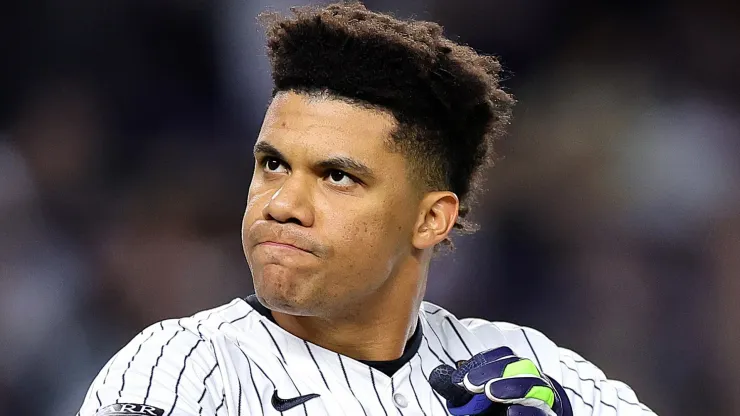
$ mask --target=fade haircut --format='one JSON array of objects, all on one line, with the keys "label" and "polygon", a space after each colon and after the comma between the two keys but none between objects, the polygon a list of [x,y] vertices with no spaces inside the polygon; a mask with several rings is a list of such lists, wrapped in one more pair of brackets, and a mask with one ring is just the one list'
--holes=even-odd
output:
[{"label": "fade haircut", "polygon": [[514,99],[499,87],[500,64],[495,57],[479,54],[470,47],[458,44],[444,37],[442,27],[436,23],[416,20],[401,20],[388,15],[370,11],[359,2],[351,1],[320,7],[293,7],[290,17],[268,12],[261,14],[260,19],[266,30],[268,55],[271,63],[274,86],[273,95],[285,91],[332,97],[361,105],[384,109],[394,115],[399,124],[392,136],[392,147],[406,156],[414,177],[424,192],[435,190],[448,190],[454,192],[460,200],[459,216],[454,228],[466,232],[475,231],[476,225],[465,218],[481,189],[482,173],[497,157],[493,143],[502,136],[509,121]]}]

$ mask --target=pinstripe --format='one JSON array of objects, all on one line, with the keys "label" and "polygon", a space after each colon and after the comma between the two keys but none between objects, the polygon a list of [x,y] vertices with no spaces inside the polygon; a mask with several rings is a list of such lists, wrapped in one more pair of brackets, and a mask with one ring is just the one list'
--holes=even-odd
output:
[{"label": "pinstripe", "polygon": [[[447,414],[447,408],[442,402],[437,394],[431,386],[432,385],[428,385],[433,397],[437,400],[443,410],[443,414]],[[428,377],[424,372],[422,355],[417,352],[419,356],[420,362],[420,369],[424,378],[428,382]],[[427,348],[438,360],[441,364],[445,364],[439,357],[431,348],[427,339],[424,337],[427,343]]]},{"label": "pinstripe", "polygon": [[263,405],[258,388],[257,387],[253,376],[252,367],[250,361],[252,360],[247,359],[247,362],[249,370],[250,378],[260,405],[260,408],[263,415],[264,415],[264,409]]},{"label": "pinstripe", "polygon": [[468,347],[461,335],[449,317],[450,316],[446,316],[445,319],[449,324],[452,328],[455,333],[467,352],[472,357],[473,355],[471,351]]},{"label": "pinstripe", "polygon": [[255,310],[253,309],[249,311],[244,315],[228,322],[231,324],[232,324],[240,320],[244,319]]},{"label": "pinstripe", "polygon": [[[599,391],[601,399],[600,398],[600,403],[607,407],[613,408],[616,412],[618,410],[614,405],[604,402],[603,397],[603,393],[601,389],[597,384],[597,380],[590,378],[583,378],[577,369],[573,368],[568,364],[562,360],[559,362],[564,365],[567,369],[574,373],[579,380],[586,382],[591,382],[595,390]],[[617,400],[626,404],[640,407],[641,409],[651,411],[644,404],[637,402],[632,402],[625,399],[619,396],[619,391],[617,388],[615,392]]]},{"label": "pinstripe", "polygon": [[200,328],[203,324],[203,322],[202,321],[198,321],[198,323],[196,327],[196,331],[201,339],[205,341],[205,338],[200,330]]},{"label": "pinstripe", "polygon": [[307,350],[317,369],[327,389],[331,391],[320,367],[313,354],[307,341],[304,340],[304,346],[305,344]]},{"label": "pinstripe", "polygon": [[348,387],[351,393],[362,409],[365,416],[367,416],[367,413],[362,403],[357,397],[354,392],[352,388],[345,369],[341,355],[337,353],[337,356],[339,360],[341,368],[345,378]]},{"label": "pinstripe", "polygon": [[222,308],[211,312],[208,317],[210,317],[212,313],[217,313],[223,317],[223,312],[225,312],[228,310],[240,305],[240,303],[238,302],[236,303],[224,305],[224,307]]},{"label": "pinstripe", "polygon": [[143,404],[147,404],[147,400],[149,396],[153,380],[155,370],[158,365],[160,360],[162,357],[164,352],[164,348],[170,344],[170,342],[180,333],[185,331],[181,329],[175,332],[170,338],[161,348],[160,353],[152,367],[148,384]]},{"label": "pinstripe", "polygon": [[115,403],[119,403],[125,386],[125,376],[127,372],[130,368],[133,362],[141,350],[143,345],[150,339],[152,338],[155,332],[153,331],[144,341],[140,343],[136,351],[131,358],[128,363],[126,369],[122,372],[121,381],[121,386],[118,393],[118,398]]},{"label": "pinstripe", "polygon": [[[452,356],[446,351],[442,342],[439,336],[431,324],[427,320],[427,324],[437,339],[440,346],[440,347],[444,353],[449,359],[451,364],[454,366],[456,362],[456,360],[452,358]],[[429,347],[430,351],[434,352],[429,344],[428,340],[422,331],[423,338],[427,340],[427,343]],[[439,357],[438,357],[435,352],[435,357],[436,355],[439,360]],[[441,360],[440,361],[441,363],[445,363]]]},{"label": "pinstripe", "polygon": [[175,398],[172,406],[168,416],[170,416],[174,410],[176,406],[179,396],[179,388],[182,377],[186,368],[188,358],[192,355],[193,352],[197,347],[203,340],[202,339],[198,339],[194,346],[190,350],[183,360],[183,365],[176,382],[175,391]]},{"label": "pinstripe", "polygon": [[272,384],[273,388],[276,388],[276,385],[266,373],[257,363],[256,361],[253,361],[250,359],[244,354],[245,358],[247,358],[247,360],[252,362],[260,371],[268,381]]},{"label": "pinstripe", "polygon": [[576,358],[575,356],[569,355],[569,359],[570,357],[575,363],[584,364],[593,364],[581,358]]},{"label": "pinstripe", "polygon": [[201,415],[203,410],[201,403],[205,395],[207,390],[206,385],[208,378],[213,374],[215,370],[218,366],[217,362],[212,368],[208,374],[204,377],[203,382],[203,389],[202,393],[197,402],[200,408],[199,409],[199,415]]},{"label": "pinstripe", "polygon": [[280,356],[283,362],[283,363],[287,364],[287,362],[278,344],[272,334],[264,323],[264,322],[260,321],[260,323],[271,339],[273,343],[277,349]]},{"label": "pinstripe", "polygon": [[222,400],[218,407],[214,410],[214,414],[217,415],[219,410],[224,406],[226,397],[224,393],[222,396]]},{"label": "pinstripe", "polygon": [[[217,309],[209,312],[203,320],[206,321],[210,319],[211,317],[218,309]],[[221,308],[220,309],[226,308],[225,307],[225,306]]]},{"label": "pinstripe", "polygon": [[[577,370],[572,368],[560,359],[560,361],[563,365],[575,374],[578,379],[585,382],[588,381],[592,383],[595,390],[599,392],[599,396],[603,398],[603,394],[601,390],[597,385],[597,381],[593,379],[589,378],[584,379]],[[607,407],[611,408],[617,411],[616,407],[600,400],[601,403]],[[563,386],[564,389],[568,389],[575,393],[577,392],[574,389]],[[585,403],[586,403],[583,397],[579,394],[577,394],[581,399]]]},{"label": "pinstripe", "polygon": [[[235,304],[230,304],[224,305],[209,312],[207,316],[205,318],[206,321],[210,319],[212,315],[217,314],[221,315],[220,314],[240,304],[238,303],[233,303]],[[218,326],[219,331],[223,323]]]},{"label": "pinstripe", "polygon": [[560,363],[573,372],[579,380],[584,381],[589,381],[593,383],[594,387],[597,391],[601,392],[601,390],[598,385],[597,387],[597,382],[595,379],[589,378],[583,378],[577,370],[577,369],[571,367],[565,362],[561,360],[560,359]]},{"label": "pinstripe", "polygon": [[243,388],[239,377],[237,377],[238,386],[238,390],[237,409],[237,416],[241,416],[241,410],[242,392]]},{"label": "pinstripe", "polygon": [[569,387],[565,386],[563,386],[563,389],[571,391],[574,395],[578,397],[585,405],[592,409],[593,409],[594,406],[586,401],[585,400],[582,395],[573,389]]},{"label": "pinstripe", "polygon": [[602,400],[600,400],[600,403],[605,406],[610,408],[614,409],[615,412],[617,412],[617,407],[607,403]]},{"label": "pinstripe", "polygon": [[[270,382],[273,387],[273,391],[274,390],[276,389],[276,385],[266,373],[257,363],[258,362],[251,360],[240,348],[240,351],[247,361],[250,362],[256,366],[267,380]],[[280,414],[282,415],[283,413],[281,410]],[[304,408],[305,410],[305,405]]]},{"label": "pinstripe", "polygon": [[232,324],[247,317],[247,316],[253,312],[255,311],[252,309],[244,315],[234,319],[230,321],[223,321],[218,325],[217,330],[221,331],[222,326],[228,323],[228,324]]},{"label": "pinstripe", "polygon": [[[119,357],[117,353],[110,361],[102,382],[101,385],[105,385],[109,374],[112,367],[115,362]],[[99,394],[99,390],[97,388],[95,391],[95,395],[98,402],[98,408],[96,409],[96,413],[102,406],[102,401]],[[162,323],[160,323],[161,327]]]},{"label": "pinstripe", "polygon": [[239,351],[244,357],[248,362],[253,363],[268,380],[273,386],[274,387],[276,386],[274,382],[269,378],[264,370],[258,365],[256,361],[254,361],[250,358],[240,349]]},{"label": "pinstripe", "polygon": [[[206,321],[212,318],[210,317],[217,313],[220,313],[228,309],[230,309],[237,305],[238,304],[233,304],[227,303],[226,305],[222,305],[215,309],[212,309],[205,318],[198,319],[199,323],[200,322]],[[196,316],[198,315],[197,313]]]},{"label": "pinstripe", "polygon": [[114,363],[117,359],[120,356],[116,355],[111,361],[110,365],[108,367],[102,383],[104,385],[106,384],[107,378]]},{"label": "pinstripe", "polygon": [[[423,415],[427,416],[421,404],[412,380],[413,367],[411,361],[409,361],[409,365],[410,371],[408,377],[409,383],[411,387],[418,405],[421,410]],[[417,351],[417,355],[419,355],[421,361],[421,356],[420,356]],[[422,373],[423,375],[423,370]]]},{"label": "pinstripe", "polygon": [[520,328],[520,330],[524,336],[525,339],[536,360],[538,367],[542,372],[543,368],[535,350],[532,345],[526,332],[524,328]]},{"label": "pinstripe", "polygon": [[439,308],[431,312],[430,312],[425,308],[424,307],[424,312],[429,315],[434,315],[438,313],[443,310],[443,308]]},{"label": "pinstripe", "polygon": [[[336,354],[346,385],[346,391],[332,372],[336,365],[331,360],[318,362],[322,357],[319,348],[305,340],[292,338],[260,317],[261,310],[243,306],[237,302],[187,318],[160,322],[141,332],[124,352],[113,357],[101,372],[86,396],[83,408],[92,411],[111,402],[120,403],[124,392],[145,392],[142,404],[171,399],[171,393],[175,396],[165,416],[173,416],[202,389],[192,408],[193,414],[203,416],[238,416],[278,414],[270,404],[269,392],[277,391],[276,383],[290,395],[285,378],[289,379],[298,395],[320,389],[318,381],[308,368],[295,369],[303,347],[307,351],[327,390],[343,398],[344,404],[326,411],[368,416],[376,411],[366,382],[370,381],[384,416],[402,416],[415,413],[421,416],[449,414],[445,401],[429,384],[428,376],[435,366],[442,364],[456,365],[457,360],[468,359],[479,346],[477,342],[510,345],[524,353],[543,371],[542,365],[560,364],[560,372],[570,386],[558,385],[557,390],[583,412],[610,415],[626,411],[654,415],[650,409],[641,403],[628,386],[610,380],[593,364],[568,350],[552,351],[558,347],[544,342],[536,331],[510,324],[497,327],[495,323],[488,323],[507,336],[503,340],[481,321],[473,321],[473,326],[469,328],[444,309],[432,304],[424,304],[419,315],[423,325],[420,337],[428,351],[411,351],[419,356],[419,362],[408,361],[409,371],[406,377],[391,378],[391,394],[403,393],[408,399],[409,407],[400,407],[388,394],[385,378],[375,376],[376,368],[360,366],[358,375],[350,362],[348,372],[342,354]],[[243,363],[237,379],[226,380],[214,373],[221,364],[217,357],[240,360],[238,352],[219,342],[224,335],[213,329],[219,327],[228,332],[235,330],[258,337],[259,344],[241,346],[236,338],[226,337],[227,344],[233,342],[248,364],[249,380],[243,372]],[[259,355],[262,365],[249,357],[259,353],[269,352],[280,365],[284,373],[267,356]],[[241,328],[257,320],[270,338],[269,343],[260,329]],[[317,406],[311,405],[312,416],[327,414],[317,400]],[[404,383],[410,386],[419,410],[413,408]],[[145,389],[147,367],[151,367],[148,383]],[[290,354],[292,366],[288,371],[287,358]],[[438,343],[434,348],[430,345],[432,336]],[[223,326],[240,322],[239,328]],[[301,403],[306,416],[308,403]],[[430,371],[426,371],[423,360],[427,360]],[[328,383],[329,377],[336,383],[332,388]],[[385,400],[397,411],[388,410]],[[286,414],[300,413],[298,407]],[[250,382],[253,388],[249,389],[243,384]],[[349,373],[358,379],[349,381]],[[257,395],[257,400],[250,396],[250,391]],[[223,399],[216,403],[219,392]],[[363,413],[355,413],[358,405]],[[238,385],[238,394],[232,394]],[[255,310],[259,313],[249,318]],[[166,385],[159,384],[164,378]]]},{"label": "pinstripe", "polygon": [[616,388],[616,396],[618,400],[619,401],[628,404],[628,405],[637,406],[646,411],[653,412],[648,407],[641,403],[637,402],[632,402],[627,400],[623,398],[619,395],[620,390]]},{"label": "pinstripe", "polygon": [[618,399],[623,402],[627,404],[633,405],[637,405],[644,406],[642,403],[634,402],[629,401],[619,396],[619,389],[616,389],[616,394]]},{"label": "pinstripe", "polygon": [[[623,390],[615,387],[616,395],[618,400],[627,404],[641,407],[644,410],[648,411],[652,413],[652,410],[651,410],[646,406],[638,401],[635,402],[629,401],[623,398],[619,395],[620,391],[624,391]],[[635,395],[635,399],[637,399],[635,394],[634,392],[630,387],[625,384],[623,384],[625,388],[634,394],[632,395]]]},{"label": "pinstripe", "polygon": [[[281,366],[291,382],[299,395],[302,395],[296,384],[285,366],[282,361],[278,360],[277,359],[278,362]],[[305,402],[301,404],[303,405],[305,415],[308,416],[307,413],[307,409],[306,407]]]},{"label": "pinstripe", "polygon": [[[102,385],[105,385],[107,378],[111,368],[117,357],[117,356],[111,360],[109,364],[102,382]],[[98,402],[98,408],[96,409],[96,413],[102,406],[102,401],[99,394],[99,390],[97,388],[95,391],[95,395]]]},{"label": "pinstripe", "polygon": [[[391,385],[392,391],[391,393],[392,397],[395,397],[395,391],[394,380],[395,379],[391,378]],[[403,416],[403,413],[399,407],[400,406],[394,406],[399,414],[402,416]]]},{"label": "pinstripe", "polygon": [[387,412],[384,406],[380,397],[376,386],[372,368],[368,367],[369,368],[371,380],[373,388],[374,389],[379,402],[386,416],[388,416]]},{"label": "pinstripe", "polygon": [[[439,363],[444,364],[446,364],[445,363],[433,349],[432,349],[430,344],[427,338],[424,334],[422,334],[424,342],[425,340],[427,344],[427,349],[433,354],[438,361]],[[452,361],[453,363],[454,365],[454,361]],[[421,360],[421,355],[420,358]]]}]

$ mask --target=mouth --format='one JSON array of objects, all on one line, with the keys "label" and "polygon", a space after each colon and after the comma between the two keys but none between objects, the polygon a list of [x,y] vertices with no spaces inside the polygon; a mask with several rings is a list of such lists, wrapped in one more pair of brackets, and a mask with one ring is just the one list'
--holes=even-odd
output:
[{"label": "mouth", "polygon": [[256,244],[257,246],[261,246],[281,249],[295,251],[304,252],[302,253],[314,254],[309,251],[287,243],[276,242],[272,241],[267,241]]}]

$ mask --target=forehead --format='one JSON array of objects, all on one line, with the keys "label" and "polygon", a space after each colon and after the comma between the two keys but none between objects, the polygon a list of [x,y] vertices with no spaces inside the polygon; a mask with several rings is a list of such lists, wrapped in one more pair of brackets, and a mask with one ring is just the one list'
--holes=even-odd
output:
[{"label": "forehead", "polygon": [[283,92],[276,95],[266,113],[258,141],[266,140],[286,153],[299,151],[306,155],[312,154],[317,157],[335,156],[341,154],[358,158],[373,158],[381,155],[388,156],[391,152],[388,144],[391,139],[391,135],[396,126],[396,120],[390,113],[353,104],[337,99],[322,97],[311,97],[307,95],[291,92]]}]

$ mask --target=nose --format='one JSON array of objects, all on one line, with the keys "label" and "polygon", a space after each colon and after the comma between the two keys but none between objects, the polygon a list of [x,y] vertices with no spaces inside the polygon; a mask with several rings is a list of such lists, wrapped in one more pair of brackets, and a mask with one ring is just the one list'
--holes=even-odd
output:
[{"label": "nose", "polygon": [[309,187],[297,174],[292,174],[283,182],[281,187],[276,190],[263,209],[263,217],[268,220],[273,220],[282,223],[294,223],[306,227],[312,226],[314,219],[314,215],[311,200]]}]

